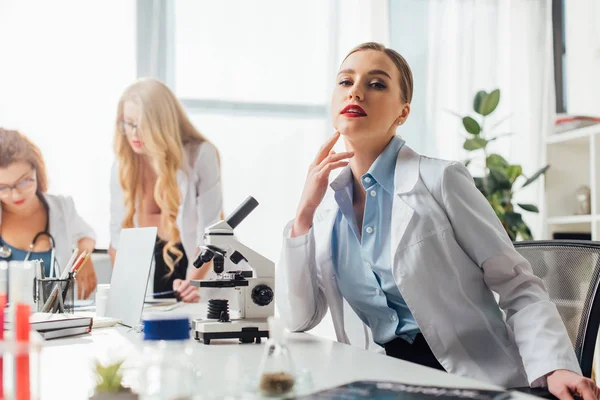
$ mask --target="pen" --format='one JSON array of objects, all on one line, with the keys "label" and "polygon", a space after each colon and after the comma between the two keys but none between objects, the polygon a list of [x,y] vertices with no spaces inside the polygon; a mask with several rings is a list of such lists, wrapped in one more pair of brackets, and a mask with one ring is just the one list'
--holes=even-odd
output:
[{"label": "pen", "polygon": [[70,271],[74,262],[75,262],[79,253],[78,249],[76,247],[73,252],[71,257],[65,268],[65,270],[63,270],[62,274],[64,274],[64,271]]},{"label": "pen", "polygon": [[163,296],[173,294],[177,292],[174,290],[169,290],[171,291],[167,291],[154,293],[153,294],[154,297],[159,296]]},{"label": "pen", "polygon": [[81,270],[91,256],[91,253],[87,253],[84,258],[79,264],[75,266],[71,272],[73,272],[75,276]]}]

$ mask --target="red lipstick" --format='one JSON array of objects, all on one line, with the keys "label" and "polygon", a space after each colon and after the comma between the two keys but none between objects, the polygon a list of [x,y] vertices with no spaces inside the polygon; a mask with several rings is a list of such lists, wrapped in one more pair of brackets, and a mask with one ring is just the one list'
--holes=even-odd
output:
[{"label": "red lipstick", "polygon": [[354,118],[364,117],[368,115],[366,113],[360,106],[353,104],[349,104],[339,113],[347,117]]}]

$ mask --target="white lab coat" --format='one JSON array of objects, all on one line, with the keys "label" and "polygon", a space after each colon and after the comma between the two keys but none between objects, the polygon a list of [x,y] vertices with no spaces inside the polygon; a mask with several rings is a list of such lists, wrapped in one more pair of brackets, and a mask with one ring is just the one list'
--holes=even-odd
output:
[{"label": "white lab coat", "polygon": [[[533,274],[530,264],[517,253],[494,212],[475,186],[467,169],[460,163],[444,161],[421,156],[405,145],[399,153],[395,171],[395,193],[391,218],[392,270],[395,281],[433,353],[448,372],[509,387],[545,384],[544,375],[556,369],[565,369],[581,373],[573,348],[556,308],[550,301],[543,282]],[[308,234],[290,239],[292,221],[285,227],[282,254],[276,277],[277,297],[276,302],[282,318],[290,330],[299,331],[310,330],[321,321],[329,306],[338,341],[374,350],[382,349],[372,342],[372,334],[340,295],[332,262],[331,239],[333,226],[338,207],[329,189],[314,218],[313,225]],[[507,315],[502,315],[498,303]]]},{"label": "white lab coat", "polygon": [[[216,148],[210,142],[204,142],[194,149],[194,146],[186,146],[186,153],[190,163],[177,172],[177,179],[182,197],[176,219],[177,226],[180,232],[181,241],[189,261],[188,268],[188,275],[196,254],[196,250],[203,242],[203,235],[206,227],[219,221],[221,216],[222,208],[222,192],[219,160]],[[117,250],[123,221],[125,214],[125,206],[122,189],[119,182],[118,166],[115,162],[112,169],[111,180],[110,223],[111,247]],[[137,225],[137,218],[133,218],[136,225]]]},{"label": "white lab coat", "polygon": [[[60,268],[64,268],[67,264],[71,256],[73,251],[77,246],[78,241],[84,238],[88,238],[95,239],[95,233],[89,224],[85,222],[81,216],[77,213],[74,203],[71,197],[47,194],[42,194],[48,205],[49,213],[49,232],[55,240],[55,257],[58,262]],[[0,224],[2,219],[2,210],[0,206]]]}]

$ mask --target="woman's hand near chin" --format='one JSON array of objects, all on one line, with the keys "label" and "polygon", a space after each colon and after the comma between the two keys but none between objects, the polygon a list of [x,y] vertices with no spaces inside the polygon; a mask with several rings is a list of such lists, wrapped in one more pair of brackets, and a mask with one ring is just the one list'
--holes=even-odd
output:
[{"label": "woman's hand near chin", "polygon": [[323,199],[326,192],[330,173],[335,169],[342,168],[348,164],[348,159],[354,156],[354,152],[344,152],[336,153],[332,150],[335,144],[340,137],[340,133],[336,131],[334,135],[322,146],[313,162],[310,165],[300,202],[298,207],[295,221],[291,233],[291,237],[296,237],[306,234],[310,229],[315,211]]}]

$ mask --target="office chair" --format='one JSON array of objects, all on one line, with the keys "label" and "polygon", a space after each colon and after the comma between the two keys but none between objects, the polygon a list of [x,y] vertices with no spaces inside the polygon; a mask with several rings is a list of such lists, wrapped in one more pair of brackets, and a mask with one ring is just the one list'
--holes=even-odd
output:
[{"label": "office chair", "polygon": [[600,295],[598,291],[600,276],[600,242],[563,240],[553,240],[551,241],[527,241],[514,243],[516,250],[526,259],[530,262],[535,275],[542,279],[548,290],[550,299],[555,304],[564,323],[572,343],[584,377],[591,378],[592,374],[594,353],[600,322]]}]

